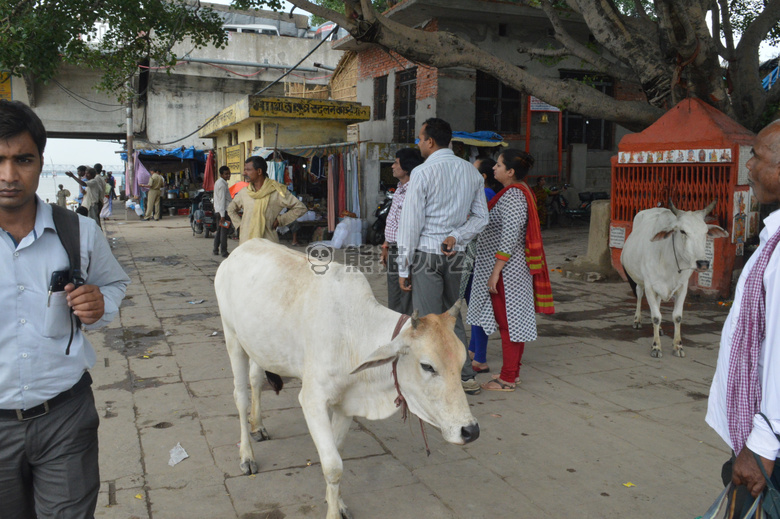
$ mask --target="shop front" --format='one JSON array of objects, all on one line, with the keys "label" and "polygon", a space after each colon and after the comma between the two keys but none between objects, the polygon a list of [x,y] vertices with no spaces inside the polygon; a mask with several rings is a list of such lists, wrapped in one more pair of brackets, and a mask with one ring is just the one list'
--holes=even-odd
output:
[{"label": "shop front", "polygon": [[309,207],[304,226],[327,226],[329,231],[334,231],[339,216],[346,211],[359,217],[365,212],[360,205],[361,176],[356,142],[348,142],[347,125],[369,120],[370,108],[358,103],[285,97],[279,98],[249,96],[223,110],[208,121],[199,132],[200,138],[213,138],[217,159],[217,169],[226,164],[231,170],[230,186],[243,181],[243,163],[251,155],[261,156],[267,160],[269,177],[285,185]]}]

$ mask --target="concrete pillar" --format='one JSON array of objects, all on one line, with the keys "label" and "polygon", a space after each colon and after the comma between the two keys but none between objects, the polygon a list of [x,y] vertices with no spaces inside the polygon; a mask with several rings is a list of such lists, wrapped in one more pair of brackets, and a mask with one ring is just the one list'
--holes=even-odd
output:
[{"label": "concrete pillar", "polygon": [[570,144],[570,184],[576,192],[586,191],[587,150],[587,144]]},{"label": "concrete pillar", "polygon": [[567,269],[565,273],[566,277],[570,277],[582,279],[589,281],[596,281],[608,278],[612,278],[617,275],[612,267],[609,246],[610,213],[611,209],[610,200],[597,200],[592,203],[587,253],[585,257],[577,257]]}]

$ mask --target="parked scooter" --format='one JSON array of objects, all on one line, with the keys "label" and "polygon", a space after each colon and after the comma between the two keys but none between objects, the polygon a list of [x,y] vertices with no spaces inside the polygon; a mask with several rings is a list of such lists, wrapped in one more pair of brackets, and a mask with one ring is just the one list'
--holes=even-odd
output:
[{"label": "parked scooter", "polygon": [[394,189],[389,189],[385,191],[385,197],[380,203],[374,213],[376,219],[369,229],[367,239],[370,244],[377,245],[384,243],[385,239],[385,234],[386,220],[390,210],[394,193]]},{"label": "parked scooter", "polygon": [[590,216],[592,202],[595,200],[609,199],[610,197],[609,192],[581,192],[577,194],[580,200],[580,204],[576,207],[565,209],[564,213],[569,217],[573,219],[578,219],[589,220]]},{"label": "parked scooter", "polygon": [[204,234],[204,237],[207,238],[216,231],[218,223],[214,216],[213,207],[213,192],[209,191],[205,191],[201,189],[192,200],[192,207],[190,213],[190,221],[193,234]]}]

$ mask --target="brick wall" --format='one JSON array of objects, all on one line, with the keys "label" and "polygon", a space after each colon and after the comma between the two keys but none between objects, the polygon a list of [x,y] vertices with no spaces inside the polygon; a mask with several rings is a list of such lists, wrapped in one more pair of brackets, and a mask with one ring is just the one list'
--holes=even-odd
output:
[{"label": "brick wall", "polygon": [[[417,67],[416,99],[422,99],[436,97],[438,90],[438,69],[414,63],[393,52],[376,47],[372,47],[358,53],[358,77],[361,81],[392,74],[402,70]],[[438,29],[438,20],[433,20],[423,30],[431,32]]]},{"label": "brick wall", "polygon": [[615,80],[614,89],[614,95],[615,99],[623,101],[647,101],[646,97],[639,84],[635,83],[618,80]]}]

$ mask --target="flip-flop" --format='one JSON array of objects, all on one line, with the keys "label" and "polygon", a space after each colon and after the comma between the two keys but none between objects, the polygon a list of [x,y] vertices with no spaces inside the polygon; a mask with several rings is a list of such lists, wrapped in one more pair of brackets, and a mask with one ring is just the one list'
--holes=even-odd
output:
[{"label": "flip-flop", "polygon": [[[515,391],[515,386],[512,385],[505,382],[499,378],[495,378],[481,385],[481,388],[487,391],[511,392]],[[500,387],[490,387],[489,385],[495,383]]]},{"label": "flip-flop", "polygon": [[490,368],[485,363],[484,367],[480,367],[472,363],[472,369],[477,373],[488,373],[490,372]]},{"label": "flip-flop", "polygon": [[[500,374],[494,374],[496,375],[492,375],[492,380],[495,380],[499,378],[500,376]],[[521,381],[519,375],[515,380],[515,384],[519,384]]]}]

